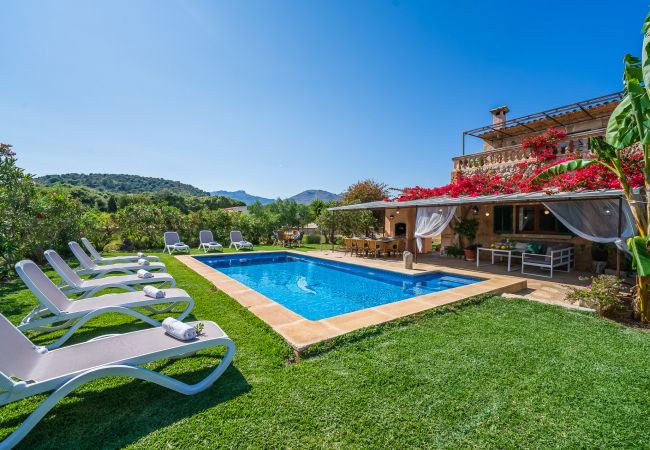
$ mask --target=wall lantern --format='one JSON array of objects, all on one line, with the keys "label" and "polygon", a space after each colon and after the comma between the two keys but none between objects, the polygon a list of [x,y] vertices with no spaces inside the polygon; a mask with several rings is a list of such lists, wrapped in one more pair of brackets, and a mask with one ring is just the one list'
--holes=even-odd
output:
[{"label": "wall lantern", "polygon": [[485,214],[486,217],[489,217],[490,216],[490,212],[488,210]]},{"label": "wall lantern", "polygon": [[473,215],[477,215],[479,214],[479,210],[478,206],[474,206],[472,209],[472,213]]},{"label": "wall lantern", "polygon": [[389,218],[389,221],[395,220],[393,219],[395,218],[394,215],[390,214],[388,218]]},{"label": "wall lantern", "polygon": [[603,214],[607,216],[611,216],[612,214],[611,210],[609,209],[605,209],[604,211],[603,209]]},{"label": "wall lantern", "polygon": [[550,213],[551,212],[547,209],[544,209],[544,215],[549,215]]}]

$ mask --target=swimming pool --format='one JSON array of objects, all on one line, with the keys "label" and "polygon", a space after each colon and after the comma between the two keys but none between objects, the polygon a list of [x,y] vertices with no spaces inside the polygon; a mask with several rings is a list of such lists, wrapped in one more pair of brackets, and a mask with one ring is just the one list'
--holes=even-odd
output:
[{"label": "swimming pool", "polygon": [[195,258],[199,261],[232,278],[307,319],[316,321],[356,311],[479,282],[481,278],[438,272],[419,275],[410,275],[352,264],[283,252],[270,252],[254,254],[238,254],[219,256],[200,256]]}]

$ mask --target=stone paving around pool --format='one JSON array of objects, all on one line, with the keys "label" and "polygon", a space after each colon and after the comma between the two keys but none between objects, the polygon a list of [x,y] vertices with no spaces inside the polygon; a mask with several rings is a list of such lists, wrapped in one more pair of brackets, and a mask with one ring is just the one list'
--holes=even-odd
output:
[{"label": "stone paving around pool", "polygon": [[[313,345],[362,328],[379,324],[463,300],[470,297],[482,294],[490,294],[513,293],[526,289],[527,281],[516,277],[489,275],[486,280],[472,284],[382,305],[316,321],[308,320],[252,289],[188,255],[178,255],[177,259],[212,283],[219,289],[234,299],[254,314],[287,340],[297,351],[301,351]],[[416,270],[408,270],[385,262],[358,258],[348,263],[394,271],[413,275],[439,271],[416,266]],[[476,273],[463,270],[445,268],[443,272],[476,277]],[[332,260],[341,260],[332,256],[309,252],[309,256]],[[298,255],[305,253],[289,251]]]}]

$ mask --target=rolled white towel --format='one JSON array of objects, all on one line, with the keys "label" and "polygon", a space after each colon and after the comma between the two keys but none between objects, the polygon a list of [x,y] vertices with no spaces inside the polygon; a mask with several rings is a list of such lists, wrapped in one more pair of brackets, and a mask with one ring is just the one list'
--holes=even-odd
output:
[{"label": "rolled white towel", "polygon": [[137,276],[140,278],[152,278],[154,277],[153,273],[149,272],[148,271],[143,269],[139,269],[137,272]]},{"label": "rolled white towel", "polygon": [[150,264],[151,263],[147,260],[143,258],[141,258],[137,260],[138,265],[145,266],[149,266]]},{"label": "rolled white towel", "polygon": [[138,252],[137,255],[138,258],[145,258],[147,255],[146,254],[142,252]]},{"label": "rolled white towel", "polygon": [[180,340],[186,341],[191,340],[196,338],[196,332],[195,328],[176,319],[169,317],[162,322],[162,327],[168,335],[169,335]]},{"label": "rolled white towel", "polygon": [[156,299],[163,298],[166,296],[166,292],[153,286],[147,285],[149,286],[144,287],[143,291],[145,295]]}]

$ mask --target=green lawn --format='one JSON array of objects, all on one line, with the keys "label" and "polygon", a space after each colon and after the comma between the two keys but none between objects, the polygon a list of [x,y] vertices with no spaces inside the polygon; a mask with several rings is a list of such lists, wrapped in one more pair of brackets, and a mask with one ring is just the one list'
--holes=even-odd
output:
[{"label": "green lawn", "polygon": [[[239,346],[233,365],[210,390],[189,398],[144,382],[121,379],[98,380],[65,399],[24,440],[21,448],[214,448],[219,447],[368,448],[447,447],[452,448],[647,447],[650,437],[647,414],[650,409],[650,334],[611,323],[591,314],[520,300],[485,298],[349,335],[330,349],[295,363],[291,349],[273,331],[224,294],[214,291],[206,281],[168,256],[163,258],[174,277],[196,299],[195,318],[217,321]],[[18,281],[0,285],[0,310],[16,323],[35,303]],[[194,381],[205,375],[215,361],[206,355],[152,364],[151,368]],[[1,407],[0,440],[18,425],[44,396]],[[113,316],[98,319],[80,333],[82,340],[103,333],[136,329],[142,325]]]}]

